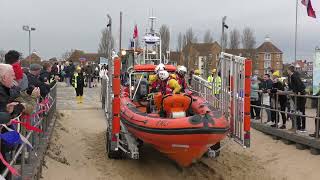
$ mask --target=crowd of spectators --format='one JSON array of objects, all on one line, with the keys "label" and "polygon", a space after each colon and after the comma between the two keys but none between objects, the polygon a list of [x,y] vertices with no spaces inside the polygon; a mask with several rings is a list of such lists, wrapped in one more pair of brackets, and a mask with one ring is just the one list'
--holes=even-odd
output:
[{"label": "crowd of spectators", "polygon": [[[19,61],[21,54],[15,50],[11,50],[5,54],[5,62],[0,64],[0,124],[7,124],[11,128],[16,129],[15,125],[11,124],[12,120],[21,114],[25,115],[29,115],[33,113],[36,109],[37,103],[42,101],[50,92],[51,89],[60,78],[58,77],[57,73],[52,71],[53,67],[50,63],[46,63],[42,66],[39,64],[31,64],[30,67],[26,68],[26,71],[22,68]],[[11,146],[4,141],[1,141],[1,152],[5,160],[10,161],[11,153],[14,147]],[[0,171],[4,170],[5,166],[0,162]],[[8,131],[2,128],[1,133]]]},{"label": "crowd of spectators", "polygon": [[[80,67],[83,74],[84,74],[85,80],[85,87],[91,88],[96,87],[97,87],[99,82],[101,78],[107,75],[107,71],[108,67],[107,65],[98,66],[100,65],[94,62],[89,62],[85,63],[75,64],[71,61],[67,61],[63,62],[58,62],[54,63],[51,70],[51,74],[52,74],[59,77],[60,82],[65,82],[68,88],[72,85],[72,84],[71,80],[75,72],[77,67]],[[45,70],[43,70],[43,73],[45,73]],[[47,67],[44,68],[47,69]]]},{"label": "crowd of spectators", "polygon": [[[267,119],[266,124],[272,127],[277,127],[281,129],[287,129],[286,123],[288,119],[292,120],[292,130],[295,126],[295,129],[299,132],[303,133],[307,132],[306,129],[306,118],[298,115],[305,115],[306,103],[306,97],[303,96],[306,95],[305,87],[306,88],[294,66],[290,66],[287,70],[288,78],[287,76],[287,81],[281,81],[279,71],[274,72],[270,75],[271,74],[265,74],[262,80],[257,77],[258,76],[253,76],[251,80],[251,104],[256,107],[251,106],[251,119],[255,119],[257,120],[261,119],[261,110],[260,106],[265,108],[266,115]],[[285,113],[280,113],[275,110],[299,114],[296,116]],[[311,137],[315,137],[316,133],[312,133],[314,134],[310,134]],[[281,116],[282,121],[279,120]],[[278,120],[276,123],[276,119]]]}]

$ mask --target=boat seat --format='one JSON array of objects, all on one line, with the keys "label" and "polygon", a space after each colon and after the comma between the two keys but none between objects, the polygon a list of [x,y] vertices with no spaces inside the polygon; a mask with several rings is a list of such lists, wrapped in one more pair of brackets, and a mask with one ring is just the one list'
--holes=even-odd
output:
[{"label": "boat seat", "polygon": [[173,118],[181,117],[185,117],[186,116],[186,112],[188,111],[190,107],[192,102],[192,98],[188,95],[184,94],[175,94],[173,95],[167,95],[162,98],[162,110],[168,115],[172,117]]}]

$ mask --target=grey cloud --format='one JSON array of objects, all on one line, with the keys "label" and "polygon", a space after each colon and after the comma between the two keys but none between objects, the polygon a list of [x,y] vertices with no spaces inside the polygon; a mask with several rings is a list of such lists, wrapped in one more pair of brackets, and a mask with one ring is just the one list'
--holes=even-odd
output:
[{"label": "grey cloud", "polygon": [[[291,0],[226,0],[222,1],[214,0],[199,0],[195,1],[187,0],[161,0],[156,1],[144,0],[52,0],[0,0],[0,49],[16,49],[26,54],[28,53],[27,33],[22,31],[22,25],[27,24],[34,25],[38,30],[32,34],[33,46],[44,58],[56,56],[58,57],[65,51],[71,49],[81,49],[90,52],[96,52],[98,45],[101,31],[105,26],[107,21],[106,14],[110,13],[113,18],[113,33],[116,37],[116,42],[119,42],[119,11],[123,11],[123,47],[128,47],[128,39],[132,36],[134,24],[138,24],[138,27],[140,36],[144,33],[147,27],[147,19],[152,8],[158,19],[157,28],[162,24],[168,24],[170,28],[172,40],[171,45],[171,49],[175,49],[177,36],[178,32],[184,32],[187,28],[192,26],[201,41],[205,29],[212,29],[215,40],[219,40],[221,31],[220,24],[221,19],[224,15],[228,16],[228,25],[232,28],[237,28],[241,30],[246,26],[252,27],[255,31],[258,44],[262,42],[266,35],[270,35],[272,41],[284,51],[285,56],[285,60],[292,60],[294,55],[294,34],[295,12],[295,1]],[[319,21],[311,18],[307,17],[305,8],[299,4],[299,31],[298,58],[305,58],[312,59],[315,46],[319,43]],[[320,11],[320,2],[313,1],[314,8]]]}]

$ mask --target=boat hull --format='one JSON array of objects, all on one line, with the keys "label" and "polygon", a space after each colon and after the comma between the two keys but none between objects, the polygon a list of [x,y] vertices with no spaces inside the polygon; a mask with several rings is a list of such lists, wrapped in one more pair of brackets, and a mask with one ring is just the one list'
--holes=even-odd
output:
[{"label": "boat hull", "polygon": [[194,97],[195,100],[192,105],[193,111],[198,113],[193,116],[174,119],[157,117],[141,112],[131,103],[130,99],[124,97],[121,101],[121,121],[136,138],[141,140],[145,143],[151,144],[156,149],[178,163],[180,166],[185,167],[190,165],[202,157],[205,152],[207,152],[209,147],[214,145],[226,137],[229,130],[229,126],[225,118],[220,113],[207,110],[209,109],[201,98]]},{"label": "boat hull", "polygon": [[[226,129],[225,133],[219,134],[213,134],[215,133],[209,134],[157,134],[147,133],[132,127],[127,126],[129,130],[132,134],[146,143],[150,144],[156,149],[178,163],[181,167],[186,167],[190,165],[195,162],[203,156],[203,154],[207,152],[209,147],[219,142],[226,137]],[[222,131],[218,132],[221,133]]]}]

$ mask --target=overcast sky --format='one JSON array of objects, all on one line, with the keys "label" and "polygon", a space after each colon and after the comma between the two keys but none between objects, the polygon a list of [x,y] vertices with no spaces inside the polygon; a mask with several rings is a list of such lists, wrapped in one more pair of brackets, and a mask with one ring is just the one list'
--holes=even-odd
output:
[{"label": "overcast sky", "polygon": [[[158,29],[161,24],[166,24],[170,27],[171,35],[170,49],[176,49],[177,34],[192,26],[199,39],[203,40],[203,33],[208,29],[212,30],[215,40],[220,40],[220,29],[221,19],[224,15],[228,16],[227,23],[231,29],[236,28],[241,30],[246,26],[254,28],[258,46],[264,41],[266,35],[270,36],[273,43],[284,52],[285,61],[293,60],[294,54],[294,43],[295,9],[296,0],[225,0],[221,1],[215,0],[144,0],[0,0],[0,48],[5,50],[14,49],[21,51],[24,55],[28,55],[28,33],[22,30],[22,25],[31,25],[38,29],[32,35],[32,46],[43,58],[60,57],[63,52],[72,49],[79,49],[89,52],[97,52],[101,31],[106,25],[107,21],[106,14],[109,13],[113,18],[113,33],[116,37],[117,45],[119,41],[119,12],[123,10],[123,47],[128,47],[128,39],[132,36],[134,24],[138,24],[139,36],[143,34],[147,27],[147,21],[152,9],[158,20],[157,25]],[[314,48],[320,44],[320,21],[307,16],[306,9],[299,1],[298,26],[298,58],[313,60]],[[320,1],[312,0],[314,9],[320,11]]]}]

